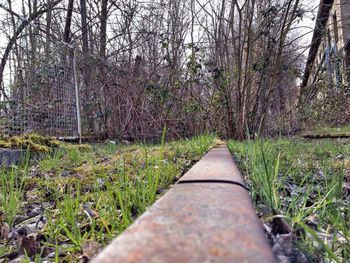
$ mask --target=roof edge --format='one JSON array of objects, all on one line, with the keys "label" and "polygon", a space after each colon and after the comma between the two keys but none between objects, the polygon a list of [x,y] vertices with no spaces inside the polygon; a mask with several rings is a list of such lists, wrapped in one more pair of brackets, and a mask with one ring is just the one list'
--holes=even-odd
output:
[{"label": "roof edge", "polygon": [[302,82],[302,87],[308,86],[307,85],[307,83],[309,78],[313,63],[316,57],[319,46],[321,42],[324,28],[326,23],[328,19],[330,10],[333,4],[333,0],[320,0],[320,3],[316,20],[316,22],[312,39],[310,49],[307,60],[304,72],[304,76]]}]

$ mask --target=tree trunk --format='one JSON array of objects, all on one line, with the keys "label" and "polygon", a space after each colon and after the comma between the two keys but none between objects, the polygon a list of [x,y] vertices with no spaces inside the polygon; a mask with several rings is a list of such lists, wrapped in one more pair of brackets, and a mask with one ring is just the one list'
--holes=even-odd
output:
[{"label": "tree trunk", "polygon": [[66,20],[65,24],[64,33],[63,39],[65,43],[70,43],[70,32],[72,17],[73,12],[73,8],[74,0],[69,0],[67,10]]},{"label": "tree trunk", "polygon": [[108,10],[107,8],[108,0],[102,0],[101,3],[101,15],[100,34],[100,54],[101,58],[105,58],[106,54],[106,44],[107,38],[106,34],[107,26],[107,22]]}]

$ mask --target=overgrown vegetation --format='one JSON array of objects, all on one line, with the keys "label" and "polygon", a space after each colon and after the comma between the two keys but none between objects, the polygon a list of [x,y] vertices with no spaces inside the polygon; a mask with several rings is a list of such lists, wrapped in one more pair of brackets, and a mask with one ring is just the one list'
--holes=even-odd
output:
[{"label": "overgrown vegetation", "polygon": [[[350,208],[349,204],[350,186],[350,143],[342,141],[311,141],[280,139],[277,140],[263,140],[239,142],[230,141],[228,145],[240,167],[251,189],[252,198],[266,230],[270,229],[275,234],[285,234],[289,231],[277,230],[284,222],[289,224],[293,230],[290,234],[291,242],[303,252],[308,262],[348,262],[350,258]],[[278,218],[278,226],[275,226]]]},{"label": "overgrown vegetation", "polygon": [[103,246],[127,227],[153,203],[159,195],[163,192],[209,150],[215,144],[215,136],[207,135],[166,143],[162,143],[153,145],[136,144],[131,146],[117,145],[113,142],[108,142],[104,144],[81,147],[74,145],[62,144],[58,147],[52,148],[49,154],[42,154],[41,158],[29,169],[28,161],[24,167],[0,168],[0,208],[1,212],[0,223],[1,234],[0,245],[0,260],[9,260],[20,257],[25,260],[34,260],[38,262],[43,259],[59,262],[64,260],[68,262],[85,261],[90,258]]},{"label": "overgrown vegetation", "polygon": [[[305,1],[295,0],[276,0],[214,1],[206,2],[182,0],[125,1],[119,2],[104,0],[98,1],[88,0],[54,0],[49,6],[45,1],[20,1],[15,5],[8,1],[2,1],[0,5],[0,20],[3,30],[0,34],[3,40],[0,44],[0,130],[8,132],[30,130],[63,136],[70,136],[77,130],[74,86],[80,86],[79,97],[82,135],[133,140],[152,140],[161,137],[161,126],[169,126],[168,136],[174,138],[189,137],[206,131],[218,133],[223,138],[244,138],[248,127],[250,133],[262,132],[276,134],[275,126],[281,128],[279,120],[283,120],[287,133],[294,127],[298,89],[296,83],[304,66],[302,55],[305,51],[304,34],[299,31],[301,20],[314,16],[314,7]],[[42,35],[37,33],[43,28],[47,31]]]},{"label": "overgrown vegetation", "polygon": [[323,129],[323,127],[330,127],[334,128],[348,126],[350,125],[350,89],[345,86],[335,87],[329,88],[329,86],[321,82],[308,87],[301,95],[299,107],[301,124],[306,129]]}]

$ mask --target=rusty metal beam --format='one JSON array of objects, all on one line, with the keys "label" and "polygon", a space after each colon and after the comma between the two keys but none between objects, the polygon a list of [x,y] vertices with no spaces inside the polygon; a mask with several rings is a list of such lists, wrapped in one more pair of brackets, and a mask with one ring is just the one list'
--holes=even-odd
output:
[{"label": "rusty metal beam", "polygon": [[184,175],[176,185],[163,196],[131,226],[119,236],[99,255],[91,262],[96,263],[112,263],[121,262],[125,263],[138,262],[164,262],[168,263],[199,262],[276,262],[270,246],[263,232],[262,227],[257,217],[247,190],[243,186],[244,182],[226,146],[220,146],[212,150],[188,172]]}]

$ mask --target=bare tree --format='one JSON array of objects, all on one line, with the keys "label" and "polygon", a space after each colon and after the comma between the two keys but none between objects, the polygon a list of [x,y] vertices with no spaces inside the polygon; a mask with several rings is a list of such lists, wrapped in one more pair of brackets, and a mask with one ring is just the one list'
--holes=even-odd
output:
[{"label": "bare tree", "polygon": [[[295,83],[296,75],[292,69],[300,66],[295,54],[293,40],[298,37],[292,29],[301,12],[300,0],[255,0],[211,1],[193,0],[121,1],[69,0],[66,7],[61,1],[46,0],[44,4],[36,0],[30,0],[25,10],[29,9],[27,17],[18,25],[14,19],[23,19],[11,10],[11,6],[0,6],[11,15],[13,34],[3,54],[0,71],[0,83],[3,83],[3,72],[13,47],[16,68],[26,70],[12,74],[18,76],[23,75],[29,90],[32,85],[27,81],[35,76],[34,71],[36,64],[44,63],[39,56],[43,50],[48,62],[52,50],[62,41],[74,46],[80,74],[78,79],[82,104],[83,122],[88,132],[108,136],[145,139],[158,137],[164,125],[171,127],[170,136],[188,136],[205,131],[218,131],[221,136],[243,139],[249,133],[266,133],[271,123],[289,109],[289,94],[281,83]],[[16,43],[30,21],[27,34]],[[35,83],[36,87],[45,84],[49,90],[51,83]],[[2,88],[3,97],[10,93]],[[66,10],[56,9],[57,4]],[[28,61],[33,65],[24,67]],[[30,62],[36,56],[37,61]],[[11,64],[13,73],[15,64]]]}]

